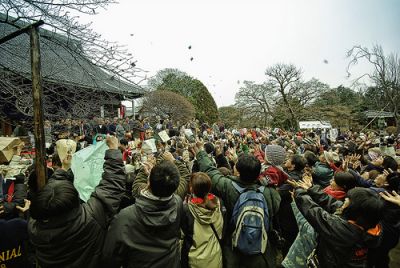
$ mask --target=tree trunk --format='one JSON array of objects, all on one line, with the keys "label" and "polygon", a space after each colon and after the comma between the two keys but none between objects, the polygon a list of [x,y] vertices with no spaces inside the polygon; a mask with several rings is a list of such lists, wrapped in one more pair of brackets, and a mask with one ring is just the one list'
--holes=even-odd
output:
[{"label": "tree trunk", "polygon": [[286,94],[282,94],[284,103],[285,103],[289,111],[291,117],[290,122],[290,123],[294,129],[297,129],[297,119],[293,110],[288,100],[287,99]]}]

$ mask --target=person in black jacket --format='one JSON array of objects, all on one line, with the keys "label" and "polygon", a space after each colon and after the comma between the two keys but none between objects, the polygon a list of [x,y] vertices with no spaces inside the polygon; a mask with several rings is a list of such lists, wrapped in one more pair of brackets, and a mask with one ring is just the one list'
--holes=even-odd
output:
[{"label": "person in black jacket", "polygon": [[[124,190],[125,184],[125,176],[121,153],[118,148],[118,140],[114,137],[107,137],[107,144],[109,148],[105,155],[104,172],[101,181],[87,202],[81,205],[79,195],[72,183],[67,178],[63,180],[59,178],[51,181],[33,197],[31,208],[31,218],[28,223],[28,231],[30,239],[35,247],[37,260],[40,267],[99,267],[101,263],[101,251],[109,222],[113,216],[117,213]],[[56,174],[63,173],[68,171],[60,170]],[[71,160],[71,155],[66,158]],[[66,163],[62,163],[64,168]]]},{"label": "person in black jacket", "polygon": [[108,129],[106,125],[105,126],[104,121],[103,119],[99,119],[98,122],[99,123],[95,126],[94,126],[93,130],[94,134],[106,134],[108,133]]},{"label": "person in black jacket", "polygon": [[163,153],[164,160],[151,168],[150,163],[146,163],[148,173],[150,173],[148,187],[142,190],[140,194],[136,199],[136,203],[122,210],[114,219],[111,224],[106,237],[103,250],[106,267],[140,267],[163,268],[176,268],[180,267],[180,248],[179,243],[181,219],[182,215],[182,199],[174,193],[178,187],[180,179],[180,174],[178,169],[173,162],[175,161],[171,153]]},{"label": "person in black jacket", "polygon": [[25,176],[22,174],[20,174],[16,176],[15,175],[15,179],[9,179],[5,180],[0,174],[0,203],[3,207],[3,213],[0,214],[0,219],[12,219],[18,217],[18,211],[17,206],[24,206],[24,201],[27,197],[27,188],[25,184],[24,185],[25,180]]},{"label": "person in black jacket", "polygon": [[[281,197],[281,201],[278,213],[278,222],[282,237],[285,239],[282,250],[283,258],[287,254],[291,246],[295,240],[298,233],[298,228],[294,213],[291,206],[292,198],[289,191],[293,189],[288,183],[284,183],[284,184],[280,186],[278,191]],[[303,171],[306,165],[306,161],[303,156],[299,155],[291,155],[285,163],[285,170],[291,179],[296,181],[300,181],[303,175]]]},{"label": "person in black jacket", "polygon": [[[315,194],[307,189],[312,187],[311,181],[302,181],[302,182],[291,184],[298,187],[295,192],[295,201],[298,208],[305,218],[318,234],[318,242],[316,250],[316,254],[320,267],[328,268],[332,267],[366,267],[369,248],[378,247],[381,234],[381,227],[378,223],[382,220],[383,203],[377,194],[368,189],[362,188],[355,188],[349,191],[346,199],[344,203],[335,200],[331,197],[323,193]],[[337,214],[331,214],[327,211],[332,211],[339,206],[341,213]]]},{"label": "person in black jacket", "polygon": [[[0,267],[14,268],[23,267],[25,268],[34,267],[33,263],[30,262],[28,253],[28,243],[27,220],[17,217],[9,220],[0,219]],[[29,208],[31,202],[25,199],[25,207],[17,206],[15,207],[22,213],[26,212]],[[0,215],[4,214],[4,208],[0,203]]]},{"label": "person in black jacket", "polygon": [[[383,210],[383,217],[382,224],[383,234],[381,243],[379,247],[371,251],[368,257],[368,267],[383,268],[389,267],[389,252],[398,244],[400,236],[400,207],[390,202],[385,198],[385,204]],[[378,176],[381,177],[385,176],[386,178],[379,179],[379,182],[384,184],[383,188],[387,191],[395,193],[400,191],[400,173],[396,172],[393,172],[386,175],[385,174]],[[385,197],[385,194],[380,196]]]}]

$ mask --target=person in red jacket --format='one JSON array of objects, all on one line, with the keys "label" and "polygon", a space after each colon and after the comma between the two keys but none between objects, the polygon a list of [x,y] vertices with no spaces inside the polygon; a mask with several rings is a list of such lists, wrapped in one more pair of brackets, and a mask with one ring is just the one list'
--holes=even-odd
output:
[{"label": "person in red jacket", "polygon": [[[285,149],[281,146],[277,145],[267,145],[265,151],[265,157],[261,172],[259,178],[260,182],[264,185],[271,186],[281,186],[289,177],[287,173],[283,170],[282,165],[286,158],[286,153]],[[258,159],[260,160],[259,154]]]}]

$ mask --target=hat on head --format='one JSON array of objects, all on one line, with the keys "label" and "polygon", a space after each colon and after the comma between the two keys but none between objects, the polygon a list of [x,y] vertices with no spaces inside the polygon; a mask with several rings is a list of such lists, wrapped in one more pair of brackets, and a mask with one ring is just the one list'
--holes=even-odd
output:
[{"label": "hat on head", "polygon": [[324,151],[324,156],[327,162],[330,163],[334,163],[339,161],[340,159],[339,155],[335,152],[330,152]]},{"label": "hat on head", "polygon": [[265,149],[265,158],[267,162],[275,166],[279,166],[283,164],[284,162],[286,157],[286,153],[285,149],[281,146],[277,145],[267,145]]},{"label": "hat on head", "polygon": [[315,143],[311,138],[305,137],[307,138],[305,138],[302,140],[303,144],[312,145]]}]

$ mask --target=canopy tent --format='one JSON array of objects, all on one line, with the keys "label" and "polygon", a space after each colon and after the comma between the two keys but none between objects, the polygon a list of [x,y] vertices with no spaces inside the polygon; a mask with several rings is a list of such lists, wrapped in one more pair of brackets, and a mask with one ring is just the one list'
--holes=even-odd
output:
[{"label": "canopy tent", "polygon": [[299,121],[299,125],[300,129],[331,129],[332,127],[330,123],[325,121]]}]

